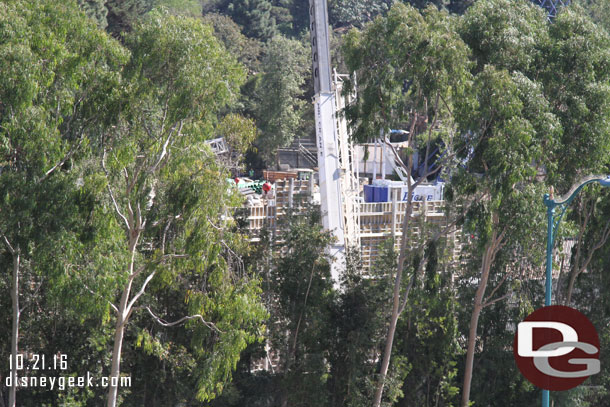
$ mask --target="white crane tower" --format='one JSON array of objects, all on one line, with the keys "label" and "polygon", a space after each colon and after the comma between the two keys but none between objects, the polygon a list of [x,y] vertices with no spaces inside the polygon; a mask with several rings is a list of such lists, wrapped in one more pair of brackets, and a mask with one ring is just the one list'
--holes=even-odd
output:
[{"label": "white crane tower", "polygon": [[330,248],[330,253],[335,259],[331,271],[333,279],[337,283],[344,262],[346,245],[354,245],[358,243],[358,221],[356,200],[357,194],[357,181],[354,177],[353,166],[353,150],[347,136],[346,122],[335,113],[344,106],[341,94],[340,76],[335,74],[334,84],[331,68],[329,46],[329,30],[326,0],[310,0],[310,28],[313,68],[316,141],[318,156],[318,169],[321,207],[323,227],[334,235],[335,241]]}]

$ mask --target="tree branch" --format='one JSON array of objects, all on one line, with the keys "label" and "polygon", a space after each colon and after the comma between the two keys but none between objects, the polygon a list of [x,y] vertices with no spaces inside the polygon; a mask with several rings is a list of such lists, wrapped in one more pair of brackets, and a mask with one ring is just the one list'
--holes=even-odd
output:
[{"label": "tree branch", "polygon": [[512,292],[508,292],[508,293],[491,301],[486,302],[482,304],[482,308],[484,308],[488,306],[490,306],[511,296],[512,296]]},{"label": "tree branch", "polygon": [[[156,163],[151,167],[150,171],[153,172],[155,171],[162,161],[167,154],[167,148],[170,142],[172,136],[175,129],[175,124],[170,131],[164,143],[161,154],[159,156]],[[183,123],[184,122],[180,121],[177,133],[179,134],[180,136],[183,125]]]},{"label": "tree branch", "polygon": [[16,250],[13,247],[8,239],[4,233],[2,233],[2,237],[11,255],[15,255],[16,254]]},{"label": "tree branch", "polygon": [[137,300],[143,295],[145,291],[147,286],[152,279],[156,273],[156,271],[153,271],[153,272],[149,274],[138,292],[138,294],[137,292],[129,303],[126,309],[127,309],[128,313],[132,310],[131,309]]},{"label": "tree branch", "polygon": [[118,314],[119,312],[118,308],[109,300],[105,298],[100,294],[90,289],[86,283],[82,282],[84,286],[90,293],[103,299],[106,300],[113,310]]},{"label": "tree branch", "polygon": [[148,307],[144,307],[155,320],[156,322],[165,327],[170,327],[178,325],[192,319],[198,319],[206,326],[210,329],[215,331],[219,333],[223,333],[214,323],[206,321],[203,316],[199,314],[188,316],[183,317],[176,321],[172,322],[168,322],[162,319],[156,315],[151,311],[150,307],[146,306]]},{"label": "tree branch", "polygon": [[495,301],[490,302],[490,300],[507,279],[510,273],[509,272],[505,272],[505,274],[499,283],[494,288],[489,295],[486,300],[483,301],[483,307],[485,307],[487,303],[488,304],[492,305]]},{"label": "tree branch", "polygon": [[102,159],[102,167],[105,173],[107,181],[107,187],[116,212],[125,223],[128,231],[130,230],[130,225],[127,219],[120,209],[110,186],[110,182],[105,162],[106,156],[106,151],[104,151]]},{"label": "tree branch", "polygon": [[44,176],[37,181],[37,185],[41,183],[49,177],[56,169],[60,167],[68,160],[72,157],[81,145],[84,138],[82,132],[81,135],[77,144],[71,148],[69,152],[64,156],[64,158],[57,163],[50,169],[44,174]]}]

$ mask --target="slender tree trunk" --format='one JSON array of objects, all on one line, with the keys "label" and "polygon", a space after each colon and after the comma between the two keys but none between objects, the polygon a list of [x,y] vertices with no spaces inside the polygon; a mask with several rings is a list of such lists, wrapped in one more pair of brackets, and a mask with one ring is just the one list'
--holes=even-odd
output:
[{"label": "slender tree trunk", "polygon": [[468,407],[473,373],[473,364],[477,333],[478,323],[481,312],[485,305],[484,300],[485,293],[488,283],[490,271],[494,258],[502,237],[498,238],[495,231],[491,240],[486,247],[481,266],[481,272],[479,284],[475,296],[474,306],[471,317],[467,347],[466,362],[463,386],[462,400],[461,407]]},{"label": "slender tree trunk", "polygon": [[473,370],[473,364],[477,330],[479,317],[483,306],[478,301],[479,296],[477,292],[477,296],[471,317],[468,342],[464,382],[463,386],[462,407],[468,407]]},{"label": "slender tree trunk", "polygon": [[576,278],[580,273],[582,268],[581,262],[582,246],[584,233],[589,220],[590,214],[586,212],[584,224],[581,228],[578,238],[577,246],[573,264],[569,273],[568,282],[565,298],[565,305],[569,306],[571,299],[574,286]]},{"label": "slender tree trunk", "polygon": [[397,272],[394,293],[394,298],[391,317],[384,352],[378,385],[376,390],[374,402],[374,407],[379,407],[381,403],[382,394],[389,365],[395,332],[399,313],[399,296],[400,284],[402,270],[401,272]]},{"label": "slender tree trunk", "polygon": [[571,299],[573,291],[576,278],[580,273],[582,271],[575,267],[571,274],[570,275],[569,280],[566,297],[565,300],[565,305],[569,306]]},{"label": "slender tree trunk", "polygon": [[581,255],[581,247],[582,237],[579,238],[579,244],[576,259],[570,277],[566,296],[565,305],[570,305],[576,278],[587,269],[596,251],[600,249],[608,240],[610,237],[610,221],[608,221],[605,226],[599,239],[589,250],[586,259],[582,260]]},{"label": "slender tree trunk", "polygon": [[[412,209],[412,203],[411,199],[412,193],[412,187],[409,183],[407,190],[408,190],[407,206],[405,212],[405,217],[403,221],[401,247],[394,286],[392,311],[383,356],[382,363],[380,371],[379,380],[375,394],[373,406],[380,407],[386,377],[389,366],[393,344],[393,341],[400,312],[400,292],[403,269],[406,257],[407,235]],[[408,291],[404,296],[408,296]],[[409,176],[411,175],[409,170]]]},{"label": "slender tree trunk", "polygon": [[12,385],[9,390],[9,407],[16,407],[17,375],[17,361],[19,332],[20,316],[19,293],[19,281],[20,259],[19,251],[11,250],[13,259],[12,284],[11,296],[12,302],[12,310],[13,316],[12,321],[11,344],[11,348],[12,368],[10,373],[12,378]]},{"label": "slender tree trunk", "polygon": [[[403,220],[401,242],[393,293],[393,298],[392,311],[383,356],[379,379],[374,398],[373,407],[380,407],[387,373],[389,366],[397,322],[400,315],[400,289],[407,252],[407,234],[412,211],[412,193],[414,188],[410,181],[412,178],[413,155],[409,153],[407,162],[406,171],[408,179],[407,186],[407,205],[405,211],[405,216]],[[408,141],[410,146],[412,145],[415,128],[418,116],[416,111],[410,127],[409,137]],[[409,288],[405,294],[404,303],[407,300],[409,293]]]},{"label": "slender tree trunk", "polygon": [[131,288],[131,280],[123,292],[117,317],[114,340],[111,369],[109,380],[109,387],[107,407],[116,407],[116,403],[118,392],[118,387],[120,372],[120,364],[125,327],[127,322],[127,308],[128,300]]},{"label": "slender tree trunk", "polygon": [[[135,255],[135,247],[138,239],[137,235],[131,239],[130,244],[131,258],[129,268],[129,277],[128,282],[123,291],[118,309],[114,340],[110,377],[109,376],[109,384],[107,407],[116,407],[120,374],[120,364],[124,334],[130,310],[128,308],[130,295],[133,282]],[[130,231],[130,236],[133,236]]]}]

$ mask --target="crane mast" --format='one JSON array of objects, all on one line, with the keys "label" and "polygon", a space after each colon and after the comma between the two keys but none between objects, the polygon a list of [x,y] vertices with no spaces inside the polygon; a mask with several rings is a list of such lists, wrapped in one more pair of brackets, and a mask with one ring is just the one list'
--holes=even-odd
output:
[{"label": "crane mast", "polygon": [[335,259],[331,268],[332,279],[337,283],[345,256],[344,219],[343,215],[340,154],[335,114],[336,106],[335,92],[333,88],[329,46],[329,34],[327,8],[327,0],[310,0],[310,29],[312,52],[314,91],[316,142],[318,154],[318,167],[322,221],[324,229],[330,231],[335,239],[330,249],[330,253]]}]

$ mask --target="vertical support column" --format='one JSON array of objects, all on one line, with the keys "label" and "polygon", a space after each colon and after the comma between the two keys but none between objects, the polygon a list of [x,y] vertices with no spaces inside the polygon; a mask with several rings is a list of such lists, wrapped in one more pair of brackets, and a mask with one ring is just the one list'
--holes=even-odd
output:
[{"label": "vertical support column", "polygon": [[[552,202],[547,202],[547,238],[546,261],[546,270],[545,293],[545,306],[550,306],[552,301],[552,258],[554,238],[553,221],[555,208]],[[549,407],[550,403],[550,392],[547,390],[542,390],[542,407]]]},{"label": "vertical support column", "polygon": [[396,235],[397,215],[397,195],[400,191],[399,189],[391,188],[390,189],[391,193],[392,205],[392,237],[396,244]]},{"label": "vertical support column", "polygon": [[314,189],[314,175],[312,172],[308,180],[308,193],[311,201],[312,197],[313,199]]},{"label": "vertical support column", "polygon": [[290,178],[289,183],[289,195],[288,204],[289,208],[293,208],[293,204],[294,186],[294,178]]},{"label": "vertical support column", "polygon": [[545,294],[545,306],[550,306],[552,301],[551,302],[552,288],[552,258],[554,234],[553,227],[553,221],[554,213],[555,209],[553,205],[547,206],[547,239],[546,262],[546,271]]},{"label": "vertical support column", "polygon": [[378,140],[375,140],[373,152],[373,160],[372,164],[373,168],[372,178],[373,182],[376,180],[377,176],[377,164],[376,166],[377,158],[377,150]]},{"label": "vertical support column", "polygon": [[312,49],[315,112],[316,132],[316,141],[318,157],[320,197],[323,227],[332,233],[335,240],[328,253],[336,259],[331,266],[331,275],[336,284],[339,280],[339,275],[343,267],[345,255],[345,244],[341,186],[341,178],[337,129],[335,117],[335,96],[332,83],[327,6],[327,0],[310,0],[311,43]]},{"label": "vertical support column", "polygon": [[384,159],[385,161],[385,151],[386,147],[383,137],[380,141],[381,153],[380,163],[380,167],[381,179],[385,179],[386,175],[386,169]]}]

